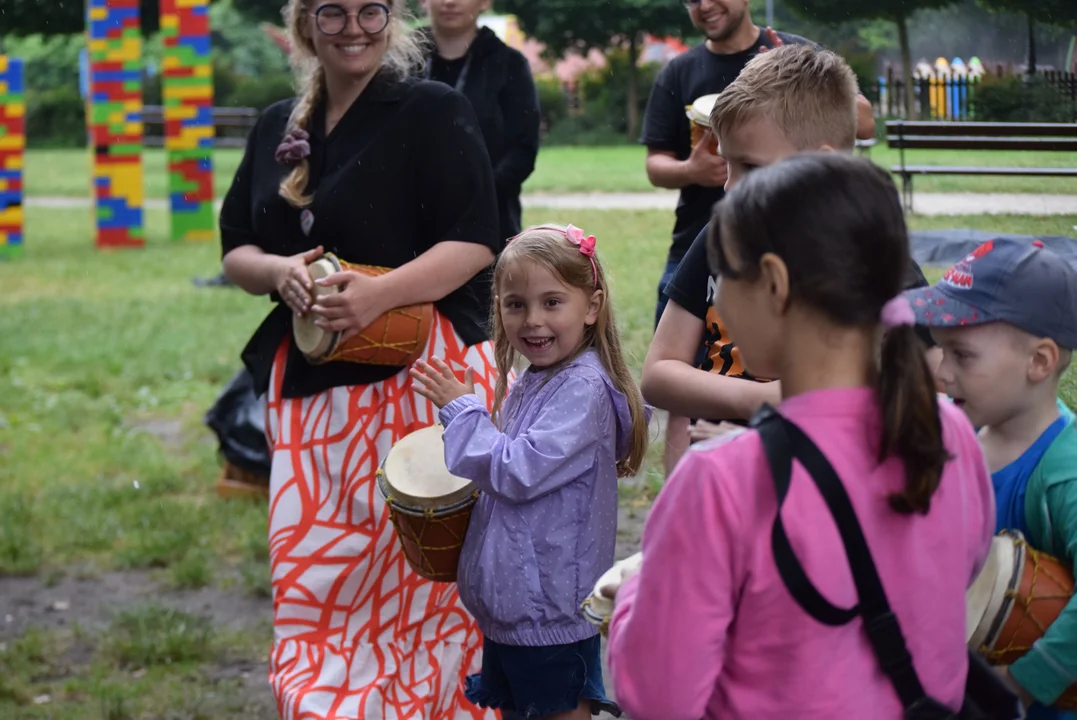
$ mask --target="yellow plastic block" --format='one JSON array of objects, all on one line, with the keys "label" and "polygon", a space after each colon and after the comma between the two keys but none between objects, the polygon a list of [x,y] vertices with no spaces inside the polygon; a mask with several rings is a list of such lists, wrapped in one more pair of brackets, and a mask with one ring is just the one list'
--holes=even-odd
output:
[{"label": "yellow plastic block", "polygon": [[95,7],[90,9],[90,20],[105,20],[108,16],[108,9],[103,7]]},{"label": "yellow plastic block", "polygon": [[183,120],[192,118],[197,115],[197,107],[192,105],[183,105],[179,106],[171,106],[165,108],[165,118],[168,120]]},{"label": "yellow plastic block", "polygon": [[167,97],[182,99],[204,99],[212,97],[212,87],[208,86],[188,86],[174,87]]},{"label": "yellow plastic block", "polygon": [[14,103],[6,106],[6,112],[9,117],[23,117],[26,111],[25,104],[21,103]]},{"label": "yellow plastic block", "polygon": [[0,150],[22,150],[25,146],[25,138],[22,136],[0,136]]},{"label": "yellow plastic block", "polygon": [[0,72],[6,72],[9,66],[9,62],[8,57],[4,55],[0,55]]},{"label": "yellow plastic block", "polygon": [[24,157],[21,153],[19,154],[11,155],[7,157],[6,161],[0,161],[0,169],[11,170],[22,170],[24,166]]},{"label": "yellow plastic block", "polygon": [[24,222],[24,213],[22,207],[16,206],[0,210],[0,226],[21,226]]}]

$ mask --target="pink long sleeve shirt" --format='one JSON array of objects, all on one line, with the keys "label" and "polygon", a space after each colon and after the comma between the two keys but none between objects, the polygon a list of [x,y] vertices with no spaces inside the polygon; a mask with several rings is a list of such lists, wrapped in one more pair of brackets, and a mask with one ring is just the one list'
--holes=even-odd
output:
[{"label": "pink long sleeve shirt", "polygon": [[[766,719],[901,718],[897,695],[877,664],[859,619],[838,629],[817,623],[798,606],[784,587],[773,560],[770,535],[777,507],[776,494],[758,434],[750,431],[703,445],[686,455],[660,494],[642,538],[643,566],[620,590],[609,630],[609,663],[617,701],[633,720]],[[917,672],[928,694],[956,709],[961,705],[967,668],[965,637],[965,592],[984,564],[994,527],[994,501],[989,474],[973,429],[961,411],[945,401],[940,407],[945,445],[951,456],[927,516],[903,516],[889,508],[887,497],[904,486],[903,464],[898,460],[876,461],[882,421],[872,389],[822,390],[788,399],[779,410],[810,436],[831,462],[851,498],[889,600],[904,631]],[[858,601],[840,538],[822,498],[802,467],[795,462],[791,488],[781,513],[790,542],[811,581],[831,603],[850,608]]]}]

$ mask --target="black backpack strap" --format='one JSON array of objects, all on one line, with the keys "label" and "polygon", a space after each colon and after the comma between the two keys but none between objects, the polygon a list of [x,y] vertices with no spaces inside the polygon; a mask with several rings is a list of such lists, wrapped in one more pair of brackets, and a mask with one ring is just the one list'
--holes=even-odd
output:
[{"label": "black backpack strap", "polygon": [[[751,423],[760,433],[778,494],[778,512],[772,537],[774,555],[783,581],[798,604],[813,617],[828,624],[846,624],[859,614],[863,619],[865,630],[882,669],[891,681],[907,713],[926,703],[934,704],[926,695],[917,675],[898,621],[889,605],[859,522],[845,489],[828,461],[811,440],[796,426],[768,406]],[[854,609],[846,610],[837,608],[824,599],[807,578],[800,563],[792,552],[782,524],[780,510],[790,487],[792,458],[799,460],[817,487],[833,516],[843,541],[860,601]],[[820,615],[832,620],[845,617],[844,623],[827,622]]]},{"label": "black backpack strap", "polygon": [[792,548],[785,530],[780,511],[790,488],[793,457],[790,442],[780,416],[768,405],[752,421],[752,425],[760,433],[777,492],[779,510],[771,532],[772,547],[778,571],[785,585],[802,609],[819,622],[831,626],[844,626],[860,615],[859,605],[849,609],[838,608],[825,599],[808,579]]}]

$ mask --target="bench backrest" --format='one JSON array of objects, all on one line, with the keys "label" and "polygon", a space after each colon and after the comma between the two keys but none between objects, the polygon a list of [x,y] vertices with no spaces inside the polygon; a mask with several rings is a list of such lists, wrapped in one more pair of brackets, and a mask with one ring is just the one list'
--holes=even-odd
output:
[{"label": "bench backrest", "polygon": [[1077,124],[1036,123],[925,122],[896,120],[886,122],[888,147],[900,149],[989,150],[1020,150],[1077,152]]},{"label": "bench backrest", "polygon": [[[247,136],[256,123],[260,113],[256,108],[246,107],[213,107],[210,112],[215,130],[214,146],[220,148],[224,147],[245,148]],[[147,133],[143,140],[146,147],[160,147],[164,145],[163,128],[165,122],[163,106],[143,106],[142,119],[144,126],[160,126],[162,131],[158,134]]]}]

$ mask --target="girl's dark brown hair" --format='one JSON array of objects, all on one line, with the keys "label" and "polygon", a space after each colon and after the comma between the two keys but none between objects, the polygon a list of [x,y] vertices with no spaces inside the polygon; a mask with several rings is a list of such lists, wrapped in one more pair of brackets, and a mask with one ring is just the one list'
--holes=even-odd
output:
[{"label": "girl's dark brown hair", "polygon": [[[897,190],[888,174],[872,162],[836,153],[817,153],[795,156],[749,174],[716,207],[708,240],[709,255],[714,271],[729,278],[757,279],[761,257],[768,253],[778,256],[788,268],[790,302],[804,303],[842,326],[879,328],[882,307],[901,292],[911,262],[907,229]],[[912,326],[888,329],[883,337],[876,389],[883,414],[883,434],[879,450],[880,462],[895,454],[905,463],[905,490],[890,497],[891,508],[904,514],[927,513],[949,456],[943,444],[935,384]],[[736,250],[738,268],[731,267],[723,251],[721,237]]]}]

